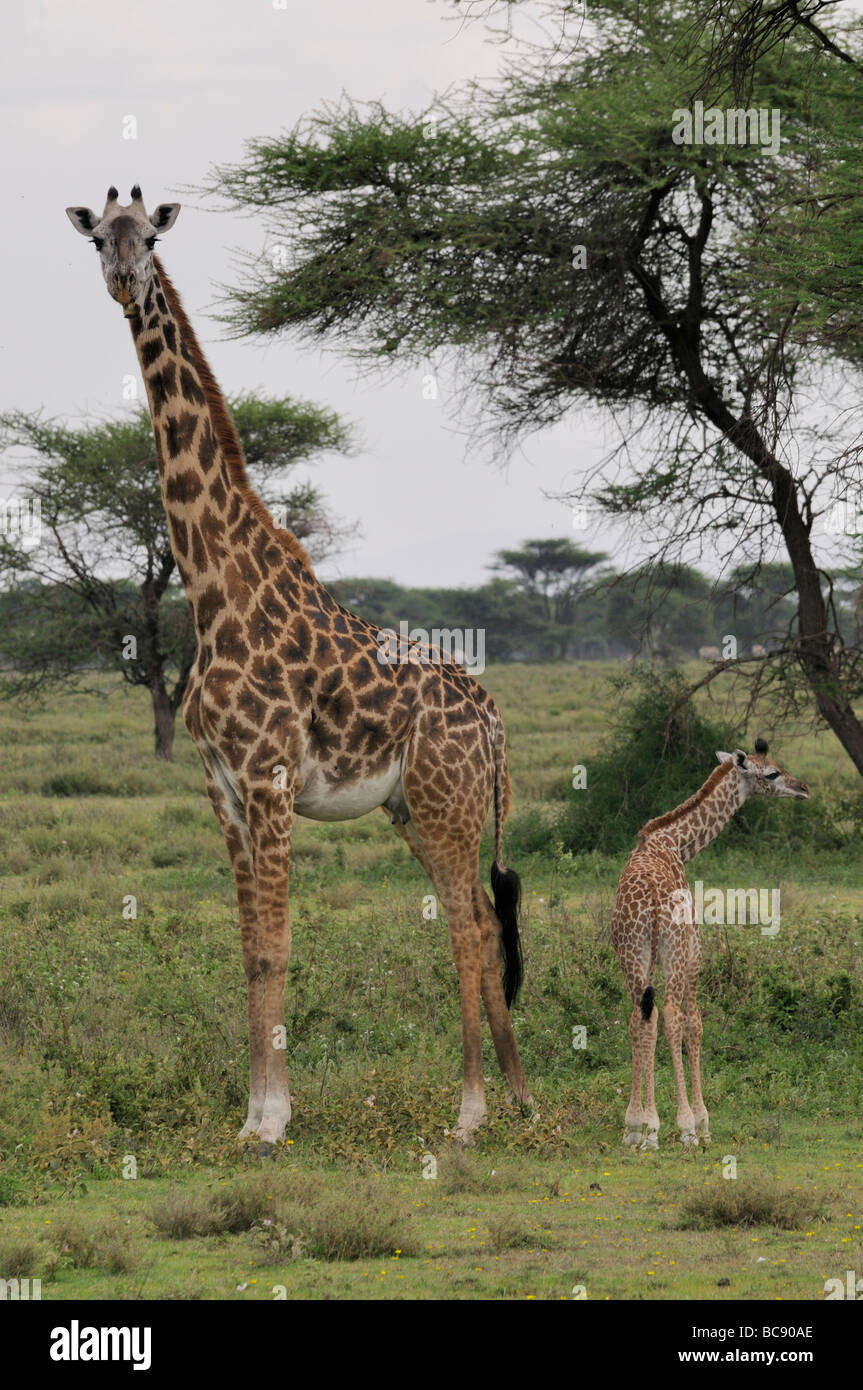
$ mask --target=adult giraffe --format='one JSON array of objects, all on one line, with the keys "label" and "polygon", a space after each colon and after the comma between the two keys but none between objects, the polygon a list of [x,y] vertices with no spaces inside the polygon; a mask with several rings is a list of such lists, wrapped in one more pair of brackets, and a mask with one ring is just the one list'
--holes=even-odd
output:
[{"label": "adult giraffe", "polygon": [[[493,699],[462,669],[414,646],[407,661],[396,661],[377,629],[343,609],[318,581],[297,538],[276,526],[249,483],[237,430],[173,285],[153,252],[156,239],[176,222],[179,204],[162,204],[148,217],[137,185],[125,207],[112,186],[101,218],[84,206],[65,210],[76,229],[95,243],[109,292],[129,321],[149,400],[172,548],[197,629],[198,653],[183,703],[184,720],[202,758],[210,797],[227,845],[236,882],[248,1001],[251,1097],[241,1139],[256,1134],[265,1146],[282,1139],[291,1110],[284,1046],[284,990],[291,940],[287,894],[293,813],[324,821],[350,819],[382,807],[430,877],[447,916],[460,993],[464,1093],[454,1135],[465,1143],[485,1118],[480,1001],[484,1002],[500,1066],[518,1103],[531,1103],[508,1012],[523,975],[518,929],[519,879],[502,864],[502,828],[511,800],[503,722]],[[492,795],[495,811],[494,908],[479,875],[479,839]]]}]

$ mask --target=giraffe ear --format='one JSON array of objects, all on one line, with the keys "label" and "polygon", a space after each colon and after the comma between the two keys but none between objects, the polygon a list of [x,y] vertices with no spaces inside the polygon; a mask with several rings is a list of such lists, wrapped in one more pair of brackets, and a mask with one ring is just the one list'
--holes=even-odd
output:
[{"label": "giraffe ear", "polygon": [[89,237],[101,219],[97,215],[93,210],[86,207],[67,207],[65,211],[76,230],[81,234]]},{"label": "giraffe ear", "polygon": [[154,228],[158,231],[164,233],[174,224],[179,213],[181,205],[177,203],[162,203],[155,208],[149,219]]},{"label": "giraffe ear", "polygon": [[746,767],[748,760],[748,755],[744,750],[736,749],[733,756],[736,766],[741,769]]},{"label": "giraffe ear", "polygon": [[732,754],[724,751],[716,751],[717,762],[724,763],[732,761]]}]

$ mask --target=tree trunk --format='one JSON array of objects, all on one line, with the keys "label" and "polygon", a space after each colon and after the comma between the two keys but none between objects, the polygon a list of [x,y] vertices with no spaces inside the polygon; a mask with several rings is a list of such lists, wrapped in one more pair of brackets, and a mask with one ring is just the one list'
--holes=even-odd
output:
[{"label": "tree trunk", "polygon": [[[795,480],[789,470],[770,451],[753,421],[736,417],[704,369],[700,348],[701,273],[700,254],[707,239],[712,215],[709,211],[703,217],[698,237],[690,241],[690,298],[686,314],[681,319],[671,313],[662,296],[659,281],[632,256],[627,264],[642,288],[649,312],[666,337],[677,367],[690,389],[694,405],[754,466],[771,487],[771,503],[792,566],[798,598],[798,631],[797,658],[814,697],[817,710],[863,777],[863,728],[843,687],[833,652],[827,610],[807,524],[801,512]],[[639,236],[641,245],[661,200],[654,194]]]},{"label": "tree trunk", "polygon": [[162,683],[157,683],[151,689],[151,694],[154,718],[155,750],[155,757],[169,762],[173,762],[173,750],[176,712]]}]

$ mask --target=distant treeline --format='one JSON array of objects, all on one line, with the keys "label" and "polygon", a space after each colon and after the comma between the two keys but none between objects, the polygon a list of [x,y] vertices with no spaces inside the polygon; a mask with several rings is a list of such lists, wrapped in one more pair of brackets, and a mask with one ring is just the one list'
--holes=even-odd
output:
[{"label": "distant treeline", "polygon": [[[328,588],[342,604],[382,628],[398,629],[402,622],[419,629],[484,629],[486,661],[547,661],[623,659],[636,654],[669,660],[690,658],[711,647],[724,656],[727,637],[734,637],[738,655],[761,654],[779,643],[793,621],[796,605],[790,566],[765,566],[754,580],[741,569],[719,585],[691,567],[619,575],[607,569],[586,584],[541,590],[522,579],[496,578],[479,587],[413,588],[380,578],[355,578],[330,582]],[[850,585],[846,593],[837,593],[841,630],[846,646],[860,641],[859,619]]]},{"label": "distant treeline", "polygon": [[[796,605],[789,566],[764,566],[755,580],[740,570],[718,585],[691,566],[617,574],[600,559],[595,565],[549,578],[549,574],[498,576],[477,587],[410,587],[376,577],[333,580],[326,585],[337,601],[382,629],[441,630],[483,632],[485,662],[595,660],[620,660],[636,655],[665,660],[686,659],[700,654],[727,655],[726,638],[733,637],[740,656],[772,650],[792,624]],[[145,605],[136,586],[124,580],[101,581],[107,613],[98,621],[85,601],[62,585],[39,584],[31,580],[0,596],[0,670],[26,672],[32,681],[49,668],[66,676],[82,669],[117,669],[134,683],[151,683],[144,669],[154,665],[184,671],[193,659],[196,640],[185,598],[174,582],[170,584],[159,605],[157,630],[148,638]],[[835,594],[842,638],[847,646],[861,643],[860,611],[851,582]],[[137,659],[129,661],[123,645],[128,633],[139,636]],[[160,662],[145,660],[153,646],[160,647]]]}]

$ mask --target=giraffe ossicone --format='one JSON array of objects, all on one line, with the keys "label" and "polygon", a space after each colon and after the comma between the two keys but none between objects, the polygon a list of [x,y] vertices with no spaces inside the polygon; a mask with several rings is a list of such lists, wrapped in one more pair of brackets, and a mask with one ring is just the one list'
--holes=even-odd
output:
[{"label": "giraffe ossicone", "polygon": [[[653,982],[657,962],[664,972],[663,1026],[671,1054],[678,1103],[677,1122],[684,1150],[710,1143],[709,1117],[701,1089],[700,1049],[703,1031],[696,995],[702,945],[684,865],[711,842],[752,794],[808,800],[809,789],[769,757],[766,740],[757,739],[752,756],[740,749],[716,754],[719,763],[699,790],[675,809],[646,823],[619,879],[612,916],[612,939],[632,1003],[629,1031],[632,1047],[632,1090],[625,1118],[624,1145],[643,1151],[658,1150],[660,1122],[655,1099],[654,1064],[659,1018]],[[688,1100],[682,1057],[684,1043],[689,1057],[692,1103]]]},{"label": "giraffe ossicone", "polygon": [[[284,991],[291,944],[288,891],[293,814],[321,820],[349,819],[382,807],[428,874],[447,917],[459,988],[463,1047],[463,1096],[454,1136],[466,1143],[487,1114],[482,1070],[481,1001],[485,1006],[499,1064],[517,1103],[532,1106],[508,1011],[522,979],[518,875],[504,865],[501,834],[511,801],[504,723],[492,697],[443,654],[438,661],[380,663],[378,629],[341,607],[318,580],[300,542],[276,523],[250,486],[237,430],[176,291],[154,252],[155,241],[175,224],[180,205],[164,203],[148,216],[138,186],[124,207],[112,185],[101,217],[85,206],[66,209],[75,229],[95,242],[108,291],[129,321],[151,411],[162,493],[174,557],[194,618],[199,647],[182,705],[184,721],[202,759],[208,791],[228,849],[235,877],[248,1001],[251,1098],[240,1138],[255,1136],[267,1147],[282,1139],[291,1111],[284,1039]],[[480,880],[478,848],[491,801],[496,829],[491,902]]]}]

